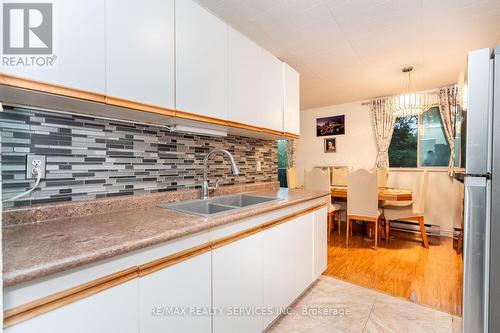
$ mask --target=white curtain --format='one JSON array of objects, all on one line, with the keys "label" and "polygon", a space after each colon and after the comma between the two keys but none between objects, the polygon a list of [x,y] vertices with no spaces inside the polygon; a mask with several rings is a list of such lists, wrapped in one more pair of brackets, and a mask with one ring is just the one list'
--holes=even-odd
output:
[{"label": "white curtain", "polygon": [[393,115],[392,111],[388,108],[386,99],[375,99],[371,104],[373,116],[375,136],[377,141],[378,151],[375,167],[378,168],[385,169],[389,168],[389,161],[388,150],[392,137],[396,117]]},{"label": "white curtain", "polygon": [[458,90],[456,86],[448,87],[439,89],[439,106],[440,114],[442,119],[444,131],[451,150],[449,164],[449,168],[448,172],[450,176],[453,176],[454,170],[455,148],[455,125],[457,101],[457,96]]}]

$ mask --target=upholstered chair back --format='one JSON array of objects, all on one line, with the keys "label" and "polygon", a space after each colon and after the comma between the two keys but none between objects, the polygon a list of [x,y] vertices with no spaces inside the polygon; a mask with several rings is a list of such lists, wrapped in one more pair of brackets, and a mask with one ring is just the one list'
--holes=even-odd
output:
[{"label": "upholstered chair back", "polygon": [[378,187],[377,180],[378,176],[376,171],[371,172],[364,169],[359,169],[348,174],[347,181],[347,209],[348,215],[351,215],[367,217],[378,217]]}]

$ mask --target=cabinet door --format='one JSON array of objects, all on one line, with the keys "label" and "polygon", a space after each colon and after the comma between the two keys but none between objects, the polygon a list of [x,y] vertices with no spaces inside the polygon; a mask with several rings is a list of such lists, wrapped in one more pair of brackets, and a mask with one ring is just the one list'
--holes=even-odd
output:
[{"label": "cabinet door", "polygon": [[174,0],[152,0],[145,3],[134,0],[106,0],[106,95],[168,108],[174,108]]},{"label": "cabinet door", "polygon": [[254,313],[231,313],[232,309],[252,310],[253,309],[262,309],[262,233],[258,233],[216,249],[213,252],[213,273],[213,304],[215,312],[213,323],[213,331],[219,333],[230,333],[234,332],[243,333],[260,332],[262,328],[262,317]]},{"label": "cabinet door", "polygon": [[292,291],[295,300],[302,292],[306,290],[313,281],[313,273],[312,269],[313,265],[313,226],[314,214],[310,212],[309,214],[303,215],[290,222],[292,230],[291,243],[289,254],[295,260],[293,261],[294,267],[294,285]]},{"label": "cabinet door", "polygon": [[176,48],[176,109],[200,115],[224,119],[227,117],[227,25],[209,12],[191,0],[176,1],[175,11],[176,15],[175,24]]},{"label": "cabinet door", "polygon": [[[47,83],[55,84],[97,93],[104,94],[105,90],[105,51],[104,0],[52,0],[52,37],[53,53],[41,56],[54,56],[53,66],[38,67],[34,66],[2,66],[1,71],[5,73]],[[38,42],[32,41],[33,35],[25,36],[24,41],[29,40],[29,46],[42,45]],[[11,15],[11,27],[17,26],[15,17],[22,17],[22,15]],[[18,32],[16,40],[23,40],[23,34]],[[11,55],[14,56],[25,56],[30,57],[39,55],[29,54],[25,55]],[[7,1],[11,3],[26,3],[26,1]],[[28,46],[23,44],[24,48]]]},{"label": "cabinet door", "polygon": [[[275,309],[283,308],[289,305],[294,299],[292,292],[293,286],[294,262],[294,258],[289,255],[290,248],[294,246],[293,242],[290,238],[293,234],[293,229],[290,221],[267,230],[263,234],[263,303],[264,307],[271,307]],[[263,328],[266,328],[275,319],[280,315],[276,312],[271,314],[263,316]]]},{"label": "cabinet door", "polygon": [[138,278],[116,286],[109,289],[77,301],[10,327],[3,331],[7,333],[24,333],[28,332],[47,333],[86,333],[90,332],[97,333],[137,333],[139,324],[138,315]]},{"label": "cabinet door", "polygon": [[[263,256],[263,303],[264,307],[272,307],[276,309],[287,307],[307,288],[312,281],[312,255],[313,251],[312,246],[313,239],[312,234],[312,228],[313,212],[290,221],[269,229],[263,232],[263,244],[262,248]],[[263,316],[263,329],[269,326],[272,321],[278,317],[279,313],[276,312],[271,315],[267,315]]]},{"label": "cabinet door", "polygon": [[258,86],[260,96],[259,100],[260,102],[259,113],[263,127],[278,131],[283,131],[283,75],[282,62],[266,50],[262,50],[262,53],[260,69],[260,83]]},{"label": "cabinet door", "polygon": [[284,132],[286,132],[298,135],[300,134],[300,82],[299,73],[287,64],[283,63],[284,91]]},{"label": "cabinet door", "polygon": [[139,279],[140,319],[140,333],[171,332],[211,332],[211,318],[208,312],[211,306],[211,253],[205,253],[182,262],[145,276]]},{"label": "cabinet door", "polygon": [[327,250],[328,252],[327,244],[328,240],[327,229],[327,208],[322,208],[314,212],[314,216],[313,237],[314,237],[313,244],[314,253],[313,256],[313,280],[317,279],[327,268]]},{"label": "cabinet door", "polygon": [[260,76],[266,74],[261,72],[260,68],[262,53],[262,48],[241,34],[230,26],[228,29],[228,120],[261,127],[264,125],[260,116],[260,101],[259,94]]}]

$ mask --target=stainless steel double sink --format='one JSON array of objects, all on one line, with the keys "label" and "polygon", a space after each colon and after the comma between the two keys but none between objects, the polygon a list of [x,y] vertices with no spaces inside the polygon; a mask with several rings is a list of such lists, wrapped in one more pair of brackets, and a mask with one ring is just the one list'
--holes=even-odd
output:
[{"label": "stainless steel double sink", "polygon": [[158,207],[195,215],[207,217],[216,215],[261,204],[280,200],[279,198],[241,194],[240,195],[236,195],[217,197],[205,200],[202,199],[172,203],[159,204]]}]

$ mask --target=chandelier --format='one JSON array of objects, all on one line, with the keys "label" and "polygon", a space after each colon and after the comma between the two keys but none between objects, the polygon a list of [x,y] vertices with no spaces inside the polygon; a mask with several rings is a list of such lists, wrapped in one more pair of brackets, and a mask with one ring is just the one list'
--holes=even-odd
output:
[{"label": "chandelier", "polygon": [[390,109],[396,117],[418,116],[429,109],[432,105],[431,98],[428,94],[424,93],[411,93],[411,73],[414,67],[404,67],[402,70],[403,73],[408,73],[408,93],[397,96],[389,97],[388,100],[388,104]]}]

